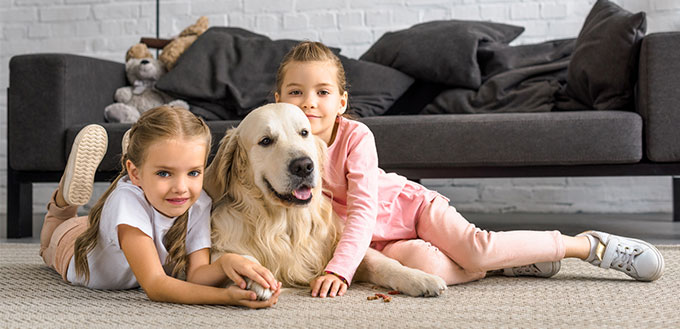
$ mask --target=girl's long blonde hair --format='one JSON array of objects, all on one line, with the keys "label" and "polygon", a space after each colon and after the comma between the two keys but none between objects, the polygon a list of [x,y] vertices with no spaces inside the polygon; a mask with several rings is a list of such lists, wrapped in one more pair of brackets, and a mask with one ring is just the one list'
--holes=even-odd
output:
[{"label": "girl's long blonde hair", "polygon": [[[127,150],[122,150],[121,163],[121,170],[119,174],[89,212],[89,224],[87,230],[77,238],[74,252],[76,276],[85,275],[86,280],[89,281],[89,269],[87,254],[94,249],[97,243],[98,233],[102,210],[105,202],[117,185],[118,181],[127,174],[125,161],[129,160],[137,167],[142,166],[147,154],[148,147],[153,143],[163,138],[184,139],[202,138],[206,141],[206,157],[203,163],[207,162],[212,140],[210,130],[205,122],[184,108],[163,105],[143,113],[137,122],[132,126]],[[166,263],[172,266],[172,275],[176,277],[184,274],[187,262],[186,245],[186,239],[188,216],[188,210],[183,214],[178,216],[164,237],[163,242],[168,252]]]}]

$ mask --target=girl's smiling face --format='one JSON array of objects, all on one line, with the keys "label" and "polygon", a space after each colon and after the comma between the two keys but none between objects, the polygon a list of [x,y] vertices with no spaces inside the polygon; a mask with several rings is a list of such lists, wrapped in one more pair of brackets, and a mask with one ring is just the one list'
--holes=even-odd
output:
[{"label": "girl's smiling face", "polygon": [[276,101],[294,104],[303,110],[310,122],[313,134],[319,137],[328,144],[331,140],[336,117],[346,111],[348,95],[346,91],[341,93],[337,80],[337,67],[330,61],[311,61],[305,62],[293,61],[286,65],[284,77],[279,91],[275,95]]},{"label": "girl's smiling face", "polygon": [[126,165],[129,176],[133,184],[139,186],[144,192],[145,196],[155,209],[167,217],[175,217],[184,213],[197,200],[201,193],[207,148],[206,142],[202,138],[184,139],[160,139],[147,147],[145,158],[142,165],[138,167],[128,160]]}]

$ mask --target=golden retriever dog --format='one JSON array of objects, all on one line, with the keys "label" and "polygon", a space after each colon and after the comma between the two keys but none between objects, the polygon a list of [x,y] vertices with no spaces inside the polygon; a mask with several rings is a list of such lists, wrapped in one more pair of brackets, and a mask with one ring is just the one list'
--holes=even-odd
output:
[{"label": "golden retriever dog", "polygon": [[[297,106],[284,103],[263,105],[249,113],[236,128],[230,129],[220,143],[217,154],[206,170],[204,188],[213,200],[212,225],[212,259],[226,253],[237,253],[256,261],[268,268],[285,287],[308,287],[312,279],[321,275],[332,256],[342,229],[341,221],[333,213],[330,200],[322,194],[322,167],[326,154],[326,146],[322,140],[312,135],[308,119]],[[441,278],[405,266],[373,249],[369,249],[355,275],[355,281],[367,281],[414,296],[439,296],[447,287]],[[271,292],[248,280],[250,289],[256,292],[259,299],[268,299]]]}]

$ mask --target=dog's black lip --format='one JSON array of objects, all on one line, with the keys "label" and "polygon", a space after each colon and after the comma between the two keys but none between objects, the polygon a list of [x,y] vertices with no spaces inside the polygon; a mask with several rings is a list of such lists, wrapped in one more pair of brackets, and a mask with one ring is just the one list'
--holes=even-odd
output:
[{"label": "dog's black lip", "polygon": [[278,198],[283,201],[286,202],[298,205],[305,205],[311,202],[313,195],[310,195],[309,199],[303,200],[299,199],[295,197],[291,194],[287,195],[283,195],[277,192],[269,182],[266,178],[263,178],[265,183],[270,191]]}]

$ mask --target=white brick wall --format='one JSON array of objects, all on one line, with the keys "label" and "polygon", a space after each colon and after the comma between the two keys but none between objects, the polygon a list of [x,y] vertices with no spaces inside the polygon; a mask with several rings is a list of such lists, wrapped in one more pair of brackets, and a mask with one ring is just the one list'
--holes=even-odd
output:
[{"label": "white brick wall", "polygon": [[[527,31],[514,43],[521,44],[576,36],[594,0],[408,0],[346,0],[328,1],[306,0],[163,0],[161,6],[160,33],[162,37],[171,37],[202,15],[207,15],[212,25],[226,25],[242,27],[277,38],[312,39],[342,48],[349,57],[358,57],[386,31],[405,28],[419,22],[440,19],[490,20],[524,26]],[[9,58],[18,54],[40,52],[65,52],[122,61],[126,50],[141,37],[155,35],[155,2],[151,0],[142,1],[122,0],[0,0],[0,214],[6,211],[6,130],[8,71]],[[425,184],[449,196],[458,208],[467,211],[496,212],[671,212],[671,181],[669,177],[635,178],[586,178],[425,180]],[[619,4],[632,11],[647,11],[649,33],[680,29],[680,0],[618,0]],[[41,212],[54,184],[36,184],[34,198],[35,210]],[[98,184],[98,192],[106,185]]]}]

